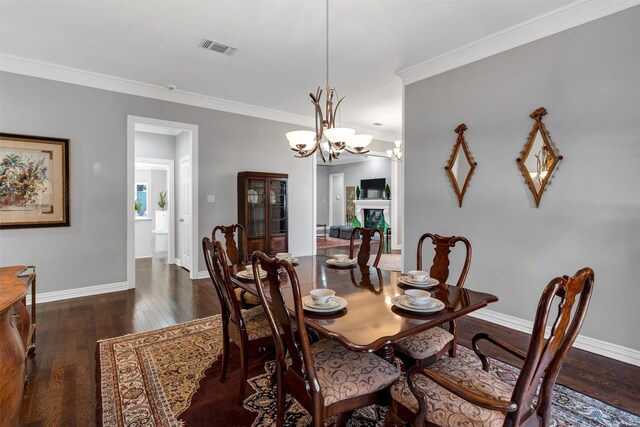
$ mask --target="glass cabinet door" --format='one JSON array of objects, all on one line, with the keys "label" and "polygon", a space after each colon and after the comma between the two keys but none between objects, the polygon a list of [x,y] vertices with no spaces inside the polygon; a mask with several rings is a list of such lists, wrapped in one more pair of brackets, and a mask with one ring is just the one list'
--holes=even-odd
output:
[{"label": "glass cabinet door", "polygon": [[287,230],[287,219],[286,215],[287,211],[287,194],[286,181],[280,180],[270,180],[270,195],[269,199],[270,207],[270,234],[274,235],[285,234]]},{"label": "glass cabinet door", "polygon": [[266,211],[265,200],[266,180],[248,179],[247,201],[248,229],[247,231],[248,237],[265,236],[266,220]]}]

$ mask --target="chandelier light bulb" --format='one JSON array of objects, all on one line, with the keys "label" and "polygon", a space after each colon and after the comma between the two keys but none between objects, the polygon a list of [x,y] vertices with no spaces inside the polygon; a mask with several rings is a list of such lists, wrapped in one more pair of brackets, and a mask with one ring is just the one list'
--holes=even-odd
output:
[{"label": "chandelier light bulb", "polygon": [[324,131],[324,134],[329,141],[333,143],[346,142],[355,134],[355,129],[347,128],[329,128]]},{"label": "chandelier light bulb", "polygon": [[366,134],[355,134],[346,140],[347,145],[353,148],[358,149],[363,149],[367,147],[371,142],[374,136]]},{"label": "chandelier light bulb", "polygon": [[315,132],[311,131],[303,130],[295,131],[287,132],[285,135],[292,149],[304,149],[307,147],[311,147],[314,145],[316,136]]}]

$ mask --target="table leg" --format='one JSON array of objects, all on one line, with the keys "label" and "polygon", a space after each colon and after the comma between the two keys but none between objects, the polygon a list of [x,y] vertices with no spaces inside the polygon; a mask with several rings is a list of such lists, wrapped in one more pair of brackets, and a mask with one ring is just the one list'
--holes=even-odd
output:
[{"label": "table leg", "polygon": [[394,348],[392,344],[388,344],[376,351],[376,354],[384,359],[389,362],[393,364],[395,360],[394,353]]}]

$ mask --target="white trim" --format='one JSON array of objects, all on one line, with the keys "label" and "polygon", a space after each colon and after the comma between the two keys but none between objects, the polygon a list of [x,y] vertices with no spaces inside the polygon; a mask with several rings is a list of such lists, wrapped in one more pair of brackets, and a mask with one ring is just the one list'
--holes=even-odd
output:
[{"label": "white trim", "polygon": [[[36,303],[38,304],[56,301],[89,296],[101,294],[129,290],[128,282],[119,282],[117,283],[105,284],[85,287],[65,290],[40,293],[36,293]],[[29,305],[31,300],[31,296],[29,293],[26,299]]]},{"label": "white trim", "polygon": [[181,267],[181,262],[179,258],[173,258],[173,264],[178,265],[176,266]]},{"label": "white trim", "polygon": [[317,170],[318,153],[316,152],[311,156],[313,168],[312,169],[311,186],[312,190],[311,211],[313,231],[312,243],[311,250],[311,255],[317,255],[317,208],[317,184],[318,186]]},{"label": "white trim", "polygon": [[616,1],[592,0],[578,0],[569,4],[507,28],[421,63],[400,70],[395,73],[403,80],[403,85],[407,85],[491,56],[534,41],[595,20],[640,4],[640,0],[620,0]]},{"label": "white trim", "polygon": [[[637,366],[640,366],[640,350],[628,348],[601,340],[579,335],[576,339],[573,346],[577,348]],[[497,312],[485,308],[468,314],[469,316],[483,320],[525,333],[530,334],[533,329],[533,322]],[[550,327],[547,327],[547,333],[550,333]]]},{"label": "white trim", "polygon": [[[134,215],[130,215],[134,207],[134,199],[133,194],[135,178],[135,123],[142,123],[178,129],[191,132],[192,179],[192,262],[196,268],[190,267],[189,272],[190,279],[195,279],[198,259],[195,255],[199,253],[197,248],[198,242],[198,173],[198,125],[184,123],[130,115],[127,118],[127,244],[127,280],[130,289],[135,288],[135,222]],[[170,221],[170,233],[174,223]],[[175,263],[180,266],[180,262]]]},{"label": "white trim", "polygon": [[135,258],[136,260],[139,259],[146,259],[153,258],[153,255],[149,255],[145,256],[139,256]]},{"label": "white trim", "polygon": [[197,274],[196,279],[206,279],[210,278],[208,271],[204,270],[206,271],[199,271]]},{"label": "white trim", "polygon": [[[173,203],[174,197],[174,191],[175,187],[174,182],[174,178],[175,168],[173,159],[165,159],[135,157],[135,163],[147,163],[153,166],[167,167],[162,169],[167,171],[167,205],[171,207],[168,210],[169,214],[168,251],[168,259],[170,260],[174,258],[175,246],[175,225],[174,223],[175,207]],[[166,233],[155,233],[152,229],[152,233],[157,234],[168,234]]]},{"label": "white trim", "polygon": [[[303,126],[311,128],[315,127],[315,119],[311,116],[305,116],[272,109],[233,101],[176,89],[171,91],[165,87],[84,70],[0,53],[0,71],[13,73],[111,91],[210,109]],[[344,124],[346,126],[356,129],[357,133],[372,134],[377,139],[390,142],[398,139],[396,135],[371,129]]]}]

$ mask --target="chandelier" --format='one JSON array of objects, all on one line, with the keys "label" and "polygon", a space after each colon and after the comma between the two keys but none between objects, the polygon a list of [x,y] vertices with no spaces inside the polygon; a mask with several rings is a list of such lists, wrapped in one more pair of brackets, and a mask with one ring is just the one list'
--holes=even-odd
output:
[{"label": "chandelier", "polygon": [[[326,79],[325,106],[324,111],[321,105],[323,91],[318,87],[315,93],[310,93],[309,95],[314,106],[315,122],[315,131],[299,130],[289,132],[285,135],[292,150],[296,152],[296,157],[302,158],[311,156],[318,150],[324,163],[327,161],[323,152],[326,151],[328,155],[328,160],[331,164],[332,159],[338,159],[339,155],[345,151],[355,154],[362,154],[370,152],[367,148],[372,140],[372,135],[356,134],[355,129],[343,127],[336,127],[336,120],[340,105],[344,98],[337,99],[336,90],[329,85],[329,0],[326,0]],[[334,106],[334,97],[337,101]],[[327,138],[323,143],[323,137]]]},{"label": "chandelier", "polygon": [[396,161],[400,161],[402,160],[402,156],[403,154],[401,148],[401,144],[402,144],[400,140],[397,140],[394,142],[395,146],[392,150],[386,150],[387,156],[392,160]]}]

